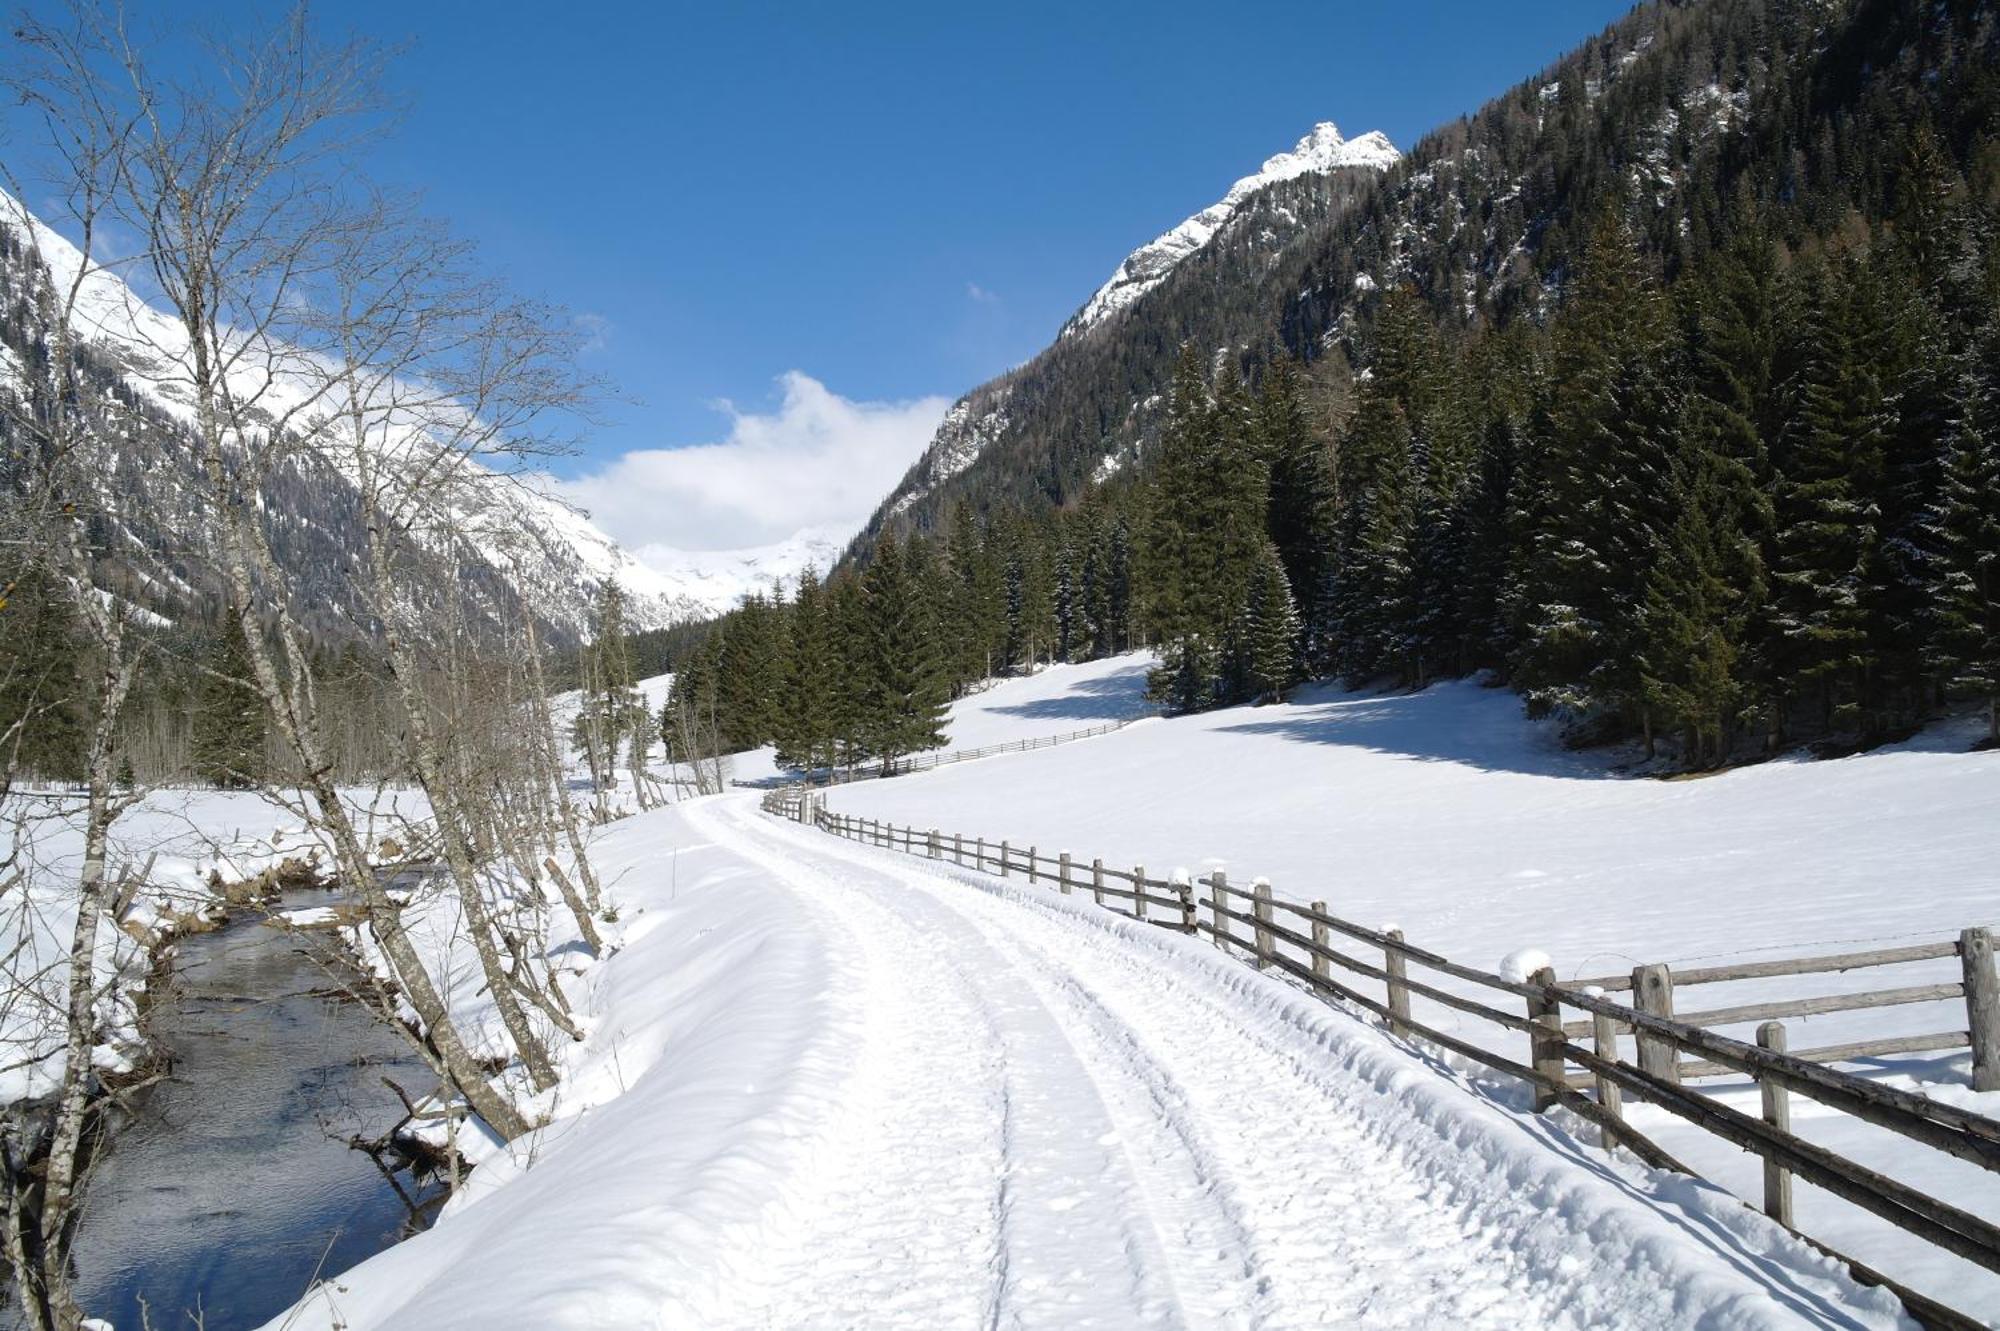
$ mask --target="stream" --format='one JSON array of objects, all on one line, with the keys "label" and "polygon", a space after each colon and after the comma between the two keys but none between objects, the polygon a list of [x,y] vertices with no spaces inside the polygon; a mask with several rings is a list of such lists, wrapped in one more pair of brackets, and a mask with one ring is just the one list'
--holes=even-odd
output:
[{"label": "stream", "polygon": [[[297,933],[269,926],[257,908],[237,908],[223,928],[178,941],[171,978],[150,1014],[151,1032],[173,1059],[173,1071],[118,1125],[91,1181],[76,1251],[84,1310],[124,1331],[138,1331],[143,1306],[155,1331],[239,1331],[260,1326],[298,1299],[315,1279],[335,1275],[402,1238],[411,1227],[410,1210],[368,1155],[345,1144],[352,1134],[377,1138],[402,1118],[404,1107],[382,1079],[390,1077],[416,1097],[432,1080],[399,1033],[384,1027],[361,1005],[329,996],[344,961],[329,933]],[[286,908],[329,903],[324,891],[287,894]],[[404,1173],[397,1179],[421,1202],[437,1193]]]}]

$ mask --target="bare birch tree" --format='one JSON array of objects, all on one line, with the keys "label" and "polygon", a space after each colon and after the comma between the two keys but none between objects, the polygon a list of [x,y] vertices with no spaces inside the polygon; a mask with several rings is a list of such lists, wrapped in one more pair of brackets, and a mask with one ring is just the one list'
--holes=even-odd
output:
[{"label": "bare birch tree", "polygon": [[[111,834],[115,822],[139,795],[118,785],[118,741],[124,712],[144,651],[129,602],[97,591],[89,522],[101,507],[100,478],[108,474],[120,436],[116,402],[84,371],[77,310],[91,272],[97,237],[121,182],[127,121],[95,97],[63,97],[85,91],[68,73],[86,35],[78,29],[28,26],[22,34],[30,58],[14,76],[14,92],[46,119],[52,148],[65,166],[65,203],[80,240],[75,264],[35,284],[37,317],[47,331],[47,355],[21,368],[16,391],[5,395],[7,462],[17,539],[32,543],[65,588],[90,661],[77,663],[75,688],[88,708],[83,764],[82,851],[75,870],[73,922],[62,961],[60,1008],[45,1025],[60,1033],[47,1057],[55,1066],[55,1087],[40,1113],[0,1137],[0,1210],[4,1210],[5,1244],[25,1318],[32,1328],[71,1331],[83,1319],[71,1287],[70,1260],[96,1086],[91,1056],[100,1034],[99,1009],[110,979],[98,973],[99,939],[114,911]],[[39,258],[34,221],[15,203],[2,218]],[[43,975],[10,975],[17,994],[41,996]],[[24,901],[33,893],[32,864],[16,864]],[[17,720],[16,743],[36,721],[32,710]],[[7,182],[16,200],[26,191],[11,175]],[[15,745],[9,745],[7,788],[11,788]],[[9,840],[18,852],[23,840],[18,830]]]}]

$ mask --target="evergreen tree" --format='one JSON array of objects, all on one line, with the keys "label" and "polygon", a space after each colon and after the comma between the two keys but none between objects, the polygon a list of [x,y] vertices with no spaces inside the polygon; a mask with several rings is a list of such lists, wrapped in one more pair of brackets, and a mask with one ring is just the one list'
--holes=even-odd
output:
[{"label": "evergreen tree", "polygon": [[1988,716],[1988,742],[2000,744],[2000,319],[1987,324],[1961,368],[1959,401],[1951,427],[1941,515],[1942,575],[1935,588],[1936,660],[1956,686],[1984,699]]},{"label": "evergreen tree", "polygon": [[40,559],[30,559],[9,577],[0,577],[0,742],[0,771],[5,771],[12,757],[20,770],[56,780],[71,781],[83,779],[88,717],[76,689],[84,668],[82,645],[67,585]]},{"label": "evergreen tree", "polygon": [[263,698],[254,686],[245,635],[247,628],[232,602],[228,607],[220,631],[214,638],[196,686],[193,705],[190,756],[195,777],[221,788],[248,789],[263,783],[266,773],[267,714]]},{"label": "evergreen tree", "polygon": [[1288,576],[1276,544],[1267,541],[1251,582],[1247,631],[1251,688],[1254,696],[1282,702],[1297,676],[1297,649],[1300,627]]},{"label": "evergreen tree", "polygon": [[1552,708],[1639,710],[1643,702],[1633,642],[1645,574],[1673,515],[1661,508],[1678,416],[1664,372],[1670,330],[1656,284],[1625,225],[1607,213],[1594,229],[1573,293],[1554,335],[1553,384],[1545,438],[1532,457],[1542,472],[1534,492],[1540,504],[1524,571],[1523,638],[1517,653],[1517,674],[1535,711]]},{"label": "evergreen tree", "polygon": [[783,667],[783,688],[778,753],[780,763],[809,771],[832,766],[836,711],[837,665],[826,595],[816,573],[810,567],[802,573],[789,612],[788,649]]},{"label": "evergreen tree", "polygon": [[887,767],[896,757],[941,745],[949,694],[937,638],[930,615],[911,578],[903,547],[893,539],[881,542],[863,579],[866,676],[864,683],[858,729],[866,749]]},{"label": "evergreen tree", "polygon": [[1252,576],[1261,558],[1267,505],[1267,473],[1248,437],[1248,413],[1243,394],[1232,381],[1211,397],[1192,348],[1187,348],[1178,366],[1149,509],[1144,550],[1147,628],[1161,649],[1162,665],[1152,676],[1152,693],[1182,711],[1239,700],[1238,685],[1226,668],[1243,660],[1240,626]]},{"label": "evergreen tree", "polygon": [[1868,637],[1863,595],[1864,566],[1876,556],[1882,536],[1879,503],[1890,420],[1881,379],[1876,295],[1865,266],[1850,257],[1835,275],[1819,269],[1807,274],[1805,317],[1797,329],[1804,351],[1793,389],[1797,406],[1788,423],[1775,498],[1779,534],[1773,571],[1782,682],[1794,693],[1811,693],[1823,727],[1852,727],[1860,724]]}]

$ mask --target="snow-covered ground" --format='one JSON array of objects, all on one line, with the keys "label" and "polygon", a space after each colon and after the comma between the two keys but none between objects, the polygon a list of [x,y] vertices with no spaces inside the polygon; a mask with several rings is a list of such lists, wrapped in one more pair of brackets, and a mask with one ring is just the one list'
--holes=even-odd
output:
[{"label": "snow-covered ground", "polygon": [[[1152,715],[1158,710],[1144,698],[1145,676],[1152,658],[1135,654],[1084,664],[1049,667],[1032,674],[998,680],[952,704],[944,727],[945,740],[938,752],[967,750],[1067,733]],[[769,781],[781,775],[772,749],[768,746],[725,758],[728,778],[746,784]],[[640,682],[656,712],[671,675]]]},{"label": "snow-covered ground", "polygon": [[1391,1042],[1369,1025],[1222,958],[1210,947],[1039,891],[847,844],[757,813],[754,795],[733,794],[640,815],[604,830],[593,851],[618,906],[620,949],[572,982],[590,1037],[572,1048],[550,1126],[487,1161],[433,1229],[343,1274],[274,1327],[527,1327],[1607,1326],[1886,1326],[1903,1324],[1894,1304],[1717,1191],[1609,1159]]},{"label": "snow-covered ground", "polygon": [[[833,810],[1161,869],[1225,870],[1238,885],[1266,875],[1281,898],[1327,901],[1335,914],[1375,928],[1398,923],[1412,941],[1488,971],[1523,946],[1548,951],[1563,978],[1626,973],[1635,963],[1705,964],[1950,939],[1966,926],[2000,924],[2000,752],[1968,753],[1975,727],[1944,724],[1905,744],[1837,761],[1781,761],[1686,781],[1619,778],[1602,755],[1564,751],[1550,727],[1526,723],[1513,694],[1459,682],[1408,695],[1304,690],[1292,704],[1144,722],[1100,739],[843,789],[830,795]],[[1842,1203],[1800,1185],[1804,1227],[1950,1301],[2000,1315],[2000,1280],[1899,1235]],[[1795,1099],[1795,1125],[1808,1136],[2000,1220],[2000,1191],[1991,1175]],[[1819,993],[1957,980],[1958,962],[1947,960],[1857,974],[1749,982],[1684,991],[1682,1010]],[[1964,1030],[1965,1008],[1955,1001],[1787,1020],[1794,1049],[1900,1033]],[[1969,1091],[1969,1053],[1872,1060],[1859,1070],[2000,1116],[2000,1096]],[[1065,719],[1062,684],[1074,679],[1081,710],[1110,712],[1119,705],[1105,690],[1141,688],[1142,657],[1038,675],[1042,716]],[[1756,1197],[1759,1174],[1755,1160],[1641,1106],[1635,1118],[1710,1175]],[[1420,1002],[1420,1015],[1522,1057],[1518,1037]],[[1755,1113],[1749,1086],[1708,1083]]]}]

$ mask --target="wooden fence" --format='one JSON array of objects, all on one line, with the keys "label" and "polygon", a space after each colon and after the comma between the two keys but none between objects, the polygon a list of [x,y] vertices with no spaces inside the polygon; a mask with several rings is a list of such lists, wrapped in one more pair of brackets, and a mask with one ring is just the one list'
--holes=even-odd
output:
[{"label": "wooden fence", "polygon": [[[997,744],[970,749],[943,752],[933,751],[902,756],[890,760],[887,764],[877,763],[846,770],[836,768],[812,773],[802,778],[780,778],[780,784],[822,787],[930,770],[943,766],[1010,753],[1036,750],[1115,732],[1142,718],[1126,718],[1101,725],[1059,734]],[[732,785],[756,788],[770,786],[772,781],[732,782]]]},{"label": "wooden fence", "polygon": [[[1235,885],[1219,870],[1202,877],[1159,876],[1027,846],[847,816],[827,810],[824,797],[795,786],[767,794],[765,810],[848,839],[1051,887],[1166,928],[1209,938],[1226,953],[1380,1018],[1397,1037],[1417,1038],[1529,1084],[1537,1112],[1561,1105],[1598,1127],[1605,1144],[1623,1146],[1653,1167],[1696,1173],[1626,1120],[1623,1099],[1629,1094],[1763,1159],[1764,1212],[1796,1232],[1790,1184],[1794,1175],[1986,1270],[2000,1273],[2000,1225],[1794,1134],[1790,1126],[1790,1097],[1799,1095],[1942,1154],[2000,1174],[2000,1121],[1827,1066],[1871,1054],[1971,1047],[1977,1089],[2000,1085],[2000,994],[1989,929],[1969,928],[1956,940],[1866,952],[1672,972],[1661,965],[1637,966],[1630,975],[1563,983],[1547,965],[1519,980],[1459,963],[1408,942],[1400,929],[1377,930],[1331,915],[1323,901],[1303,904],[1276,898],[1266,880]],[[1862,969],[1955,956],[1964,978],[1957,983],[1761,1003],[1675,1014],[1675,990],[1728,981]],[[1777,1018],[1963,998],[1968,1029],[1789,1052]],[[1807,1242],[1847,1264],[1859,1280],[1888,1288],[1926,1326],[1960,1329],[1985,1325],[1802,1233]],[[1520,1041],[1518,1059],[1413,1016],[1413,997],[1496,1027],[1498,1044]],[[1720,1073],[1747,1077],[1759,1088],[1762,1113],[1753,1116],[1685,1082]],[[1736,1039],[1709,1027],[1761,1020],[1756,1044]],[[1629,1059],[1620,1040],[1633,1036]]]}]

